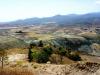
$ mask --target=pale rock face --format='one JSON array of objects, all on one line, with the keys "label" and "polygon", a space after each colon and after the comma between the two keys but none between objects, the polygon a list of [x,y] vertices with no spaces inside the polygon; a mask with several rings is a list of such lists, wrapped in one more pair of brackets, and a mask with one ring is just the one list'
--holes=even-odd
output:
[{"label": "pale rock face", "polygon": [[48,61],[47,64],[50,64],[52,62]]},{"label": "pale rock face", "polygon": [[27,55],[25,54],[16,54],[12,55],[8,55],[8,61],[10,62],[23,60],[27,59]]}]

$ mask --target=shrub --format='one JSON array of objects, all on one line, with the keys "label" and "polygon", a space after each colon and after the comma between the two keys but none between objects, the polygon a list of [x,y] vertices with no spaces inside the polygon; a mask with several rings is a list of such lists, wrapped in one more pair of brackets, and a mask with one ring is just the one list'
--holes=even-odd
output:
[{"label": "shrub", "polygon": [[66,54],[66,50],[62,47],[59,47],[59,52],[61,60],[61,64],[62,62],[63,56],[67,55]]},{"label": "shrub", "polygon": [[30,48],[32,48],[36,46],[37,46],[37,44],[33,42],[31,43],[30,44]]},{"label": "shrub", "polygon": [[38,55],[37,62],[40,63],[46,63],[49,59],[49,57],[47,53],[43,51]]},{"label": "shrub", "polygon": [[66,47],[66,52],[65,56],[67,56],[67,58],[70,54],[72,50],[68,48],[68,50]]},{"label": "shrub", "polygon": [[80,61],[81,59],[81,57],[80,57],[78,52],[74,52],[68,56],[69,58],[75,61]]},{"label": "shrub", "polygon": [[57,54],[52,54],[49,59],[50,62],[56,64],[60,64],[60,62],[61,60],[59,55]]}]

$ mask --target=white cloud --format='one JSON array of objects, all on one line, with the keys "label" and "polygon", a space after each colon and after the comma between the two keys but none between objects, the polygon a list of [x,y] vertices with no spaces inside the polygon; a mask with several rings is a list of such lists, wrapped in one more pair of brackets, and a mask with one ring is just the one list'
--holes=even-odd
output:
[{"label": "white cloud", "polygon": [[100,0],[96,0],[96,4],[100,4]]}]

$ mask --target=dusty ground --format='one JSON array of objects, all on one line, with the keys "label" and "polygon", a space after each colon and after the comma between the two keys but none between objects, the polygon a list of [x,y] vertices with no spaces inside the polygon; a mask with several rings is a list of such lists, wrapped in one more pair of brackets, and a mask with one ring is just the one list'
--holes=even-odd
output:
[{"label": "dusty ground", "polygon": [[[24,68],[22,69],[26,68],[31,71],[36,75],[100,75],[100,57],[91,56],[87,55],[81,55],[81,56],[84,60],[82,61],[69,64],[60,65],[52,64],[41,64],[33,63],[35,62],[30,63],[26,61],[23,61],[27,58],[25,54],[17,54],[15,55],[10,55],[9,58],[10,61],[8,62],[16,62],[14,63],[9,63],[8,66],[9,64],[8,68],[17,68],[15,67]],[[10,60],[11,59],[13,60]]]},{"label": "dusty ground", "polygon": [[37,68],[34,64],[35,68],[34,71],[36,72],[33,72],[37,75],[100,75],[100,64],[87,62],[88,63],[81,63],[83,62],[75,64],[67,65],[52,65],[48,64],[42,65],[44,64],[40,65],[36,65],[38,66]]}]

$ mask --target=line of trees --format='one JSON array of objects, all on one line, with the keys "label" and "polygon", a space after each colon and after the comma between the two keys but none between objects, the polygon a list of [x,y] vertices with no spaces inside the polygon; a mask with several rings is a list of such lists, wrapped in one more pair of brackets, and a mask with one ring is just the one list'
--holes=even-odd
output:
[{"label": "line of trees", "polygon": [[[76,61],[80,61],[81,59],[81,57],[80,57],[78,52],[77,51],[73,51],[73,50],[62,47],[58,47],[48,46],[44,46],[43,42],[42,41],[38,43],[41,44],[37,46],[33,44],[34,45],[30,44],[28,56],[29,62],[34,61],[40,63],[46,63],[48,61],[52,61],[53,59],[57,64],[56,59],[54,60],[55,56],[53,58],[52,54],[59,55],[58,59],[59,57],[60,59],[60,63],[64,62],[62,61],[63,59],[63,57],[67,57],[72,60]],[[34,47],[40,47],[41,50],[34,50]],[[52,56],[52,60],[51,58]]]}]

